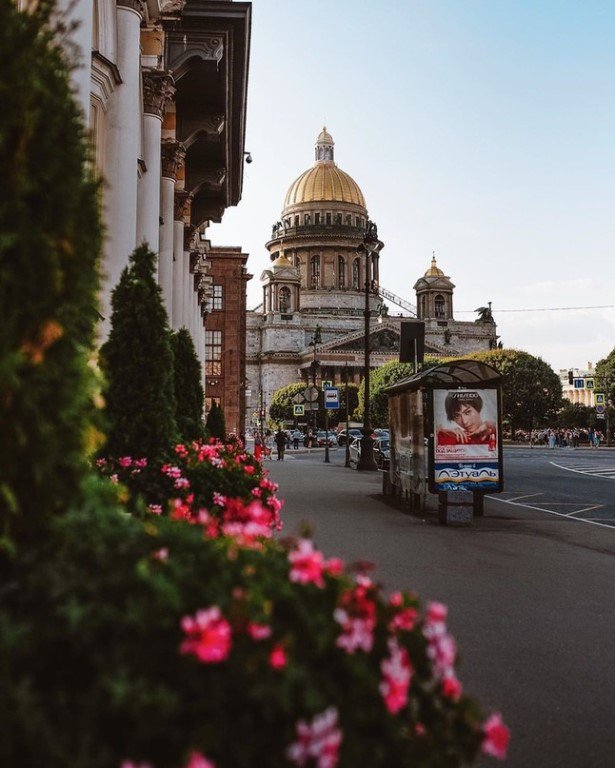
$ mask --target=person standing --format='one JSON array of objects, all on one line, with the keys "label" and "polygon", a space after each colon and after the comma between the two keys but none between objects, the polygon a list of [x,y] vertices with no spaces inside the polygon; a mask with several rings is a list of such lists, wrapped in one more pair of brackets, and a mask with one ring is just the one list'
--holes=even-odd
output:
[{"label": "person standing", "polygon": [[286,446],[286,435],[280,427],[275,435],[275,441],[277,449],[277,461],[284,461],[284,454]]},{"label": "person standing", "polygon": [[267,429],[265,433],[265,436],[263,441],[265,457],[272,461],[273,439],[271,430]]},{"label": "person standing", "polygon": [[254,436],[254,455],[257,460],[261,460],[262,455],[263,451],[263,443],[260,431],[255,431]]}]

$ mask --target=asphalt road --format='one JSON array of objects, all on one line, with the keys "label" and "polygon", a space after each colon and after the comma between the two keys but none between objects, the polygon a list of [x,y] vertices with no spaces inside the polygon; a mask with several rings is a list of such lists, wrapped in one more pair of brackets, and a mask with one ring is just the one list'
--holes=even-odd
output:
[{"label": "asphalt road", "polygon": [[615,764],[615,535],[615,504],[611,499],[615,484],[615,451],[508,449],[505,454],[505,494],[487,499],[485,516],[468,529],[437,526],[434,502],[424,517],[412,517],[382,500],[380,473],[363,473],[343,468],[344,450],[331,450],[331,464],[323,464],[323,451],[295,455],[290,451],[285,462],[266,462],[273,479],[280,483],[285,535],[297,533],[303,522],[313,526],[315,542],[328,556],[340,555],[348,562],[367,559],[376,565],[375,577],[388,589],[414,588],[424,599],[441,600],[449,605],[449,624],[459,643],[461,659],[460,677],[467,692],[478,697],[486,708],[502,712],[513,733],[507,766],[518,768],[612,768]]}]

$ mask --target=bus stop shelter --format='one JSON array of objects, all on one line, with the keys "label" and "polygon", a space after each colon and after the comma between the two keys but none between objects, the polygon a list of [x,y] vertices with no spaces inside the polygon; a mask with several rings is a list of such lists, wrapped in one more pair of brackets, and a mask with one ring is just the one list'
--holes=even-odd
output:
[{"label": "bus stop shelter", "polygon": [[384,481],[384,493],[401,498],[413,512],[425,511],[427,492],[438,495],[440,522],[450,524],[471,524],[473,514],[482,514],[484,494],[503,491],[503,466],[501,412],[501,376],[492,366],[478,361],[461,359],[434,365],[418,373],[399,381],[387,388],[391,442],[391,458],[389,472]]}]

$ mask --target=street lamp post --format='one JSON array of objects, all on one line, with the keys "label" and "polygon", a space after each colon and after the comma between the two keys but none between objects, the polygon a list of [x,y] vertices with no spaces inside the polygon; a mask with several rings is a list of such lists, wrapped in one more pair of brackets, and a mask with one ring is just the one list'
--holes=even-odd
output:
[{"label": "street lamp post", "polygon": [[370,414],[370,349],[369,342],[371,310],[369,300],[374,287],[371,271],[371,263],[373,258],[381,249],[383,245],[379,240],[375,223],[368,221],[363,241],[359,246],[358,250],[364,253],[365,259],[365,294],[364,317],[364,403],[363,436],[361,440],[361,452],[356,469],[364,471],[374,471],[378,469],[373,453],[373,444]]},{"label": "street lamp post", "polygon": [[[317,385],[317,366],[316,355],[317,345],[322,343],[321,327],[318,323],[308,346],[313,346],[312,376],[312,383],[315,388]],[[313,430],[316,431],[317,425],[317,411],[312,411],[313,415]]]}]

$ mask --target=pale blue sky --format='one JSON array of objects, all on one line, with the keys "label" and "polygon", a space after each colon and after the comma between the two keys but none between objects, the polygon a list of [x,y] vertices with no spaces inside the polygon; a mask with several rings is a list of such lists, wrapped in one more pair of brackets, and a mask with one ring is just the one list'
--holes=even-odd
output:
[{"label": "pale blue sky", "polygon": [[504,309],[615,304],[615,45],[615,2],[456,0],[311,0],[254,0],[246,146],[255,160],[245,168],[243,201],[209,231],[214,244],[242,246],[250,255],[249,307],[261,301],[260,274],[269,264],[265,245],[291,182],[313,163],[313,144],[324,123],[334,138],[336,163],[359,183],[385,246],[381,259],[381,283],[414,304],[413,282],[428,268],[433,249],[440,265],[455,283],[455,318],[472,319],[471,311],[491,300],[503,342],[541,356],[556,368],[581,367],[606,355],[615,345],[615,309],[549,313],[506,313]]}]

